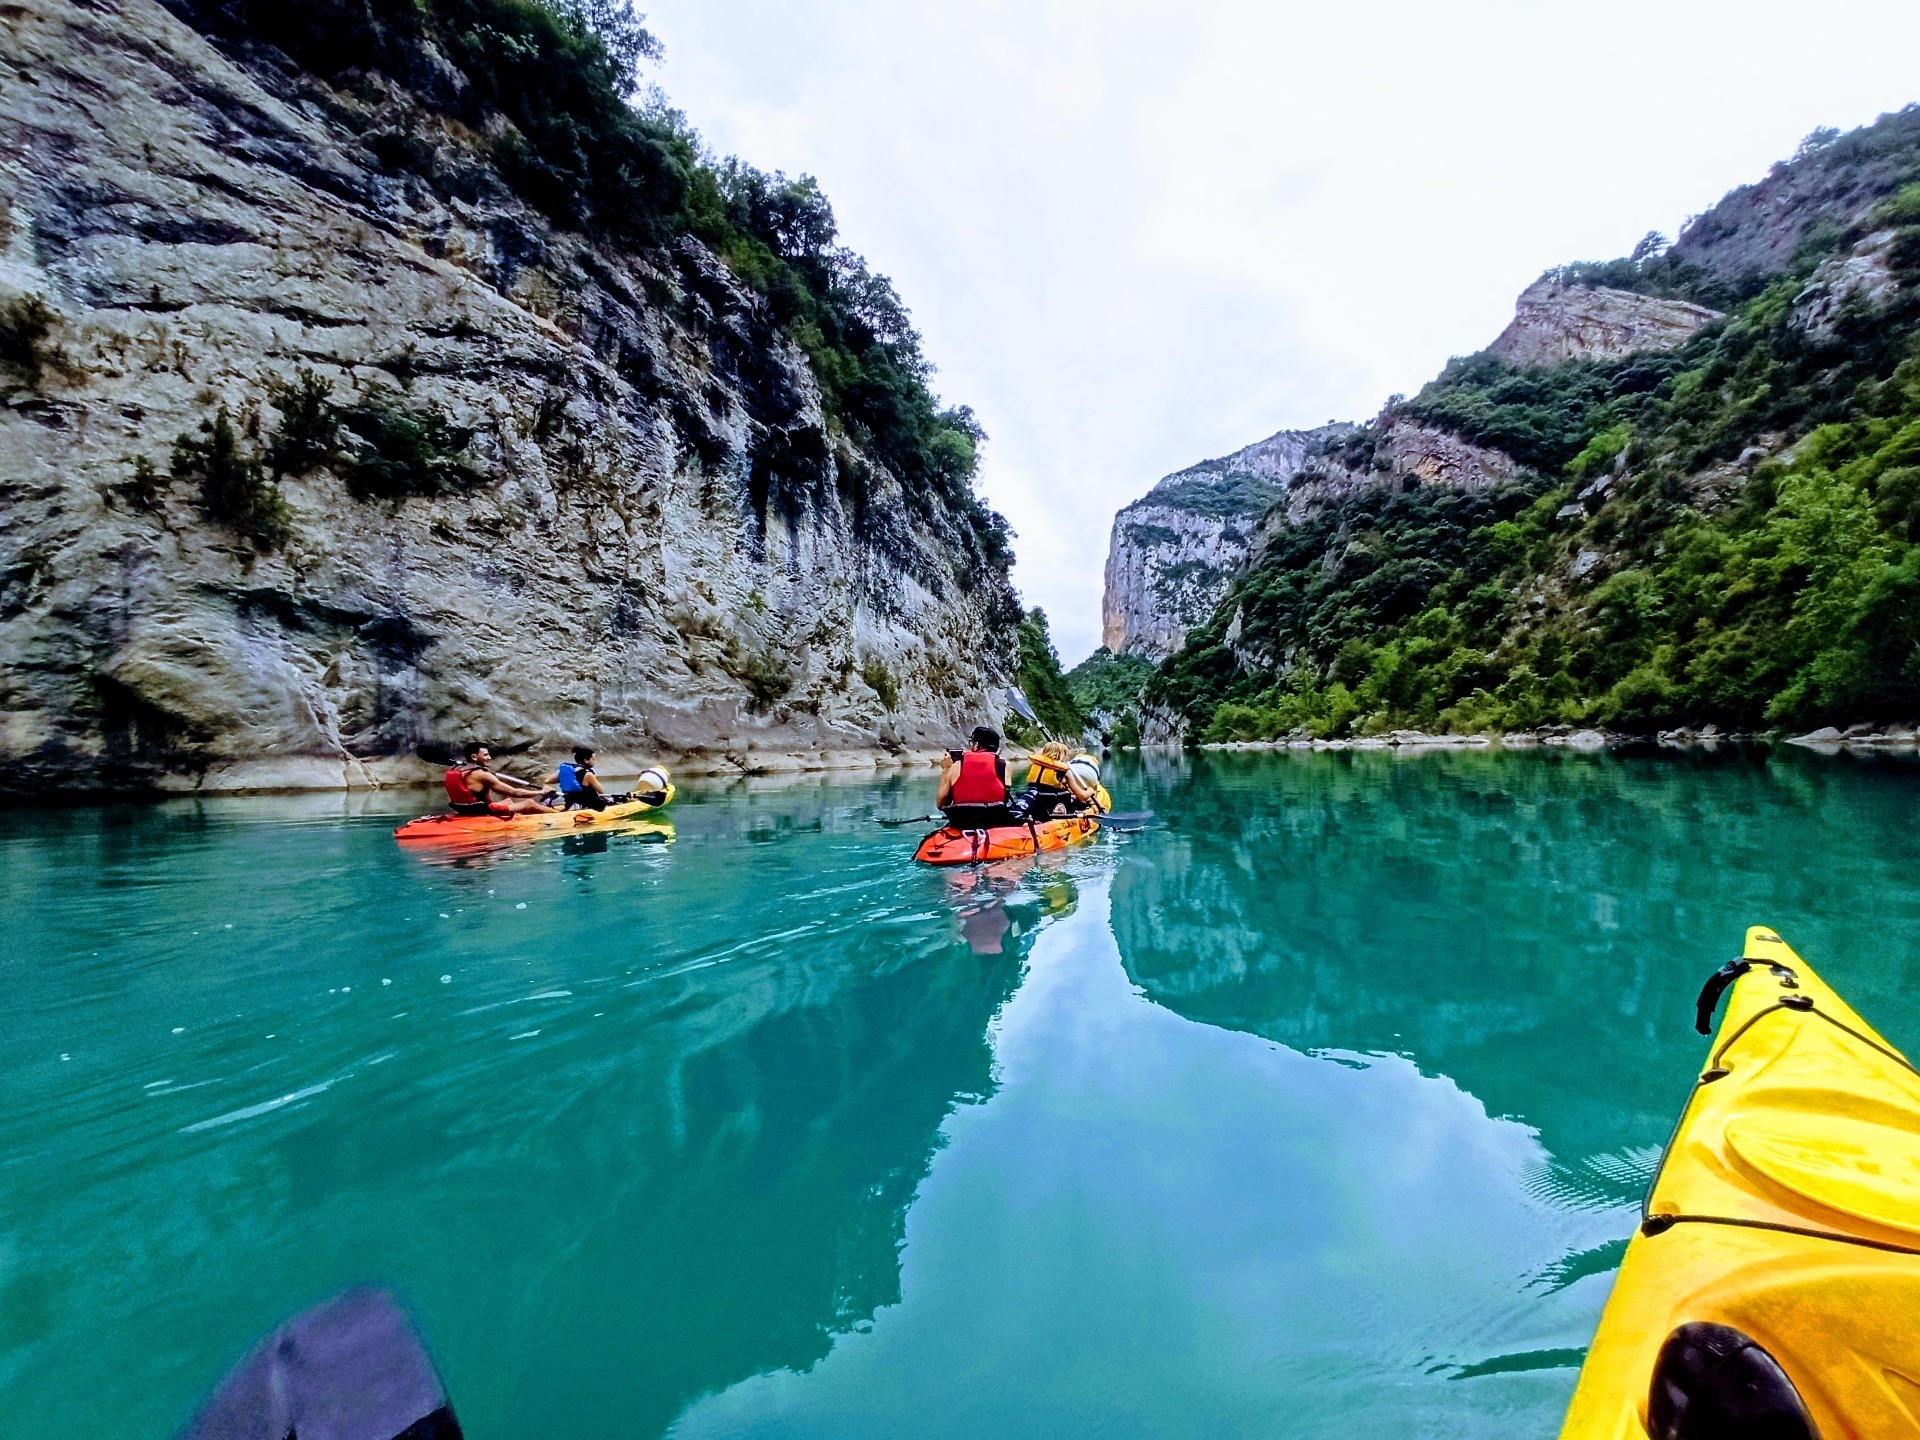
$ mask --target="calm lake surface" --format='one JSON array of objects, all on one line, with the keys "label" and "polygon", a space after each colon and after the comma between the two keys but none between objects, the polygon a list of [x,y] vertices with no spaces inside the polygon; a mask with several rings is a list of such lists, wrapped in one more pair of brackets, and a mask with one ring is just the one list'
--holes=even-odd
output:
[{"label": "calm lake surface", "polygon": [[9,1437],[169,1436],[228,1366],[281,1319],[355,1282],[391,1286],[419,1321],[469,1436],[1552,1436],[1648,1176],[1700,1057],[1691,1000],[1751,922],[1773,924],[1896,1044],[1920,1045],[1920,770],[1821,757],[1283,754],[1130,761],[1110,775],[1119,808],[1157,811],[1157,826],[1036,864],[945,874],[908,863],[916,834],[870,821],[925,809],[931,780],[694,788],[672,807],[675,834],[542,843],[452,862],[399,851],[390,826],[427,797],[249,799],[0,817],[0,1411]]}]

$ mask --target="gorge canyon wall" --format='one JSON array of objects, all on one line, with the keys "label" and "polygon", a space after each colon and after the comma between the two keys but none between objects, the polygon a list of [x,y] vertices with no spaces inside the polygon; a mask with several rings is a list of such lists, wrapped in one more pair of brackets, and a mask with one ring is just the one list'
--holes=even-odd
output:
[{"label": "gorge canyon wall", "polygon": [[[204,34],[197,7],[140,0],[45,1],[9,12],[0,40],[0,308],[6,316],[0,402],[0,783],[12,791],[342,786],[425,778],[415,746],[473,736],[545,750],[592,742],[616,765],[661,755],[714,771],[862,762],[940,745],[986,712],[988,689],[1003,681],[1018,612],[1003,557],[982,556],[975,518],[913,493],[827,415],[807,356],[720,258],[688,235],[651,250],[610,246],[557,226],[498,179],[500,148],[394,80],[370,71],[336,86],[265,50]],[[343,452],[301,455],[303,419],[338,418]],[[422,62],[455,94],[468,81],[430,48]],[[391,463],[411,466],[408,486],[383,488]]]}]

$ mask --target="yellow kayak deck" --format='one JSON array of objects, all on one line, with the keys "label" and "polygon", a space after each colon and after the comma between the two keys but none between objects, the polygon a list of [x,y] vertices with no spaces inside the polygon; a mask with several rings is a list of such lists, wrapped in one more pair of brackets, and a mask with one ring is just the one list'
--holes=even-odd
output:
[{"label": "yellow kayak deck", "polygon": [[[1920,1440],[1920,1075],[1767,927],[1747,931],[1744,971],[1733,977],[1725,1017],[1658,1170],[1585,1363],[1561,1433],[1562,1440],[1656,1440],[1696,1433],[1674,1425],[1674,1389],[1649,1407],[1663,1345],[1681,1325],[1728,1326],[1761,1347],[1791,1383],[1822,1440]],[[1712,1005],[1703,992],[1703,1026]]]}]

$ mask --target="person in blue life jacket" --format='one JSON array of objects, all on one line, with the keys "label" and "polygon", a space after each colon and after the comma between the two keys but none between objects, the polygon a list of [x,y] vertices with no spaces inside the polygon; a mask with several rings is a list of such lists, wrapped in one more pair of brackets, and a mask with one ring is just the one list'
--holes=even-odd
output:
[{"label": "person in blue life jacket", "polygon": [[544,783],[557,793],[560,805],[567,809],[577,808],[597,811],[605,808],[610,798],[594,771],[595,751],[589,747],[580,746],[573,749],[571,762],[562,762]]}]

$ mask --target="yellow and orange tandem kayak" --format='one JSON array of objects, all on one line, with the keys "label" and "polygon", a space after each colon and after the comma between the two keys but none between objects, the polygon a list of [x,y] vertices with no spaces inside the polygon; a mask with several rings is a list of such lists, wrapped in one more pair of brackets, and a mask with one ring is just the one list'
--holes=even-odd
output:
[{"label": "yellow and orange tandem kayak", "polygon": [[1561,1434],[1562,1440],[1678,1440],[1723,1436],[1795,1440],[1920,1440],[1920,1073],[1836,995],[1771,929],[1749,929],[1744,954],[1711,978],[1699,1001],[1703,1034],[1723,990],[1732,989],[1725,1017],[1662,1161],[1586,1360]]},{"label": "yellow and orange tandem kayak", "polygon": [[1063,849],[1091,838],[1100,829],[1097,819],[1090,815],[1057,818],[1034,823],[967,830],[945,827],[926,836],[916,850],[914,860],[935,865],[956,865],[1002,860]]},{"label": "yellow and orange tandem kayak", "polygon": [[402,842],[471,844],[492,839],[532,839],[595,833],[631,823],[671,802],[676,789],[670,784],[659,801],[634,800],[610,804],[600,811],[576,810],[511,816],[434,814],[410,821],[394,830],[395,837]]}]

